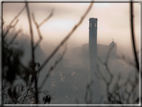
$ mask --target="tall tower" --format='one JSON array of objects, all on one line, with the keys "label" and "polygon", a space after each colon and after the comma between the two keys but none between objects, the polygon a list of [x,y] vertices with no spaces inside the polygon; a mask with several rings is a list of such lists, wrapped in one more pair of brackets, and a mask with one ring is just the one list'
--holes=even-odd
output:
[{"label": "tall tower", "polygon": [[96,70],[97,64],[97,20],[98,22],[97,18],[90,18],[89,21],[89,50],[90,66],[90,81],[93,81],[93,85],[91,86],[92,94],[92,103],[99,103],[101,96],[101,94],[100,87],[101,89],[100,85],[100,81],[96,78],[95,73],[97,73],[97,68]]},{"label": "tall tower", "polygon": [[90,63],[90,70],[94,70],[96,68],[95,65],[96,67],[97,57],[97,18],[90,18],[89,21],[89,49]]}]

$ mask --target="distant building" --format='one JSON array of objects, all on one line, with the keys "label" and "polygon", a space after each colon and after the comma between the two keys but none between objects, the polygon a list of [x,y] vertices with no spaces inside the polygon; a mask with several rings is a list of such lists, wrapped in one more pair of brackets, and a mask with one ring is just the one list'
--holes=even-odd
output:
[{"label": "distant building", "polygon": [[[117,47],[113,39],[109,45],[97,44],[97,18],[90,18],[89,21],[89,44],[87,43],[82,45],[82,47],[76,47],[70,50],[69,54],[68,52],[66,59],[65,56],[62,61],[59,63],[55,69],[55,73],[51,76],[51,89],[55,91],[57,93],[55,98],[64,99],[66,102],[63,103],[71,103],[76,97],[81,101],[84,97],[85,89],[88,83],[89,79],[89,75],[94,82],[92,87],[91,85],[91,92],[93,92],[92,104],[93,103],[100,103],[101,95],[102,91],[101,89],[101,85],[99,81],[95,76],[94,72],[98,71],[96,69],[98,62],[99,64],[98,58],[99,58],[103,61],[105,61],[108,53],[111,52],[109,56],[109,59],[114,60],[117,54]],[[62,55],[60,54],[58,54],[57,59]]]},{"label": "distant building", "polygon": [[[110,51],[110,55],[109,58],[112,59],[116,58],[117,54],[117,46],[115,42],[113,40],[109,45],[97,44],[97,59],[100,58],[101,58],[104,62],[106,58],[109,51]],[[85,60],[83,61],[88,60],[89,60],[89,44],[87,43],[85,44],[83,44],[82,47],[82,58]],[[112,46],[112,50],[111,48]]]}]

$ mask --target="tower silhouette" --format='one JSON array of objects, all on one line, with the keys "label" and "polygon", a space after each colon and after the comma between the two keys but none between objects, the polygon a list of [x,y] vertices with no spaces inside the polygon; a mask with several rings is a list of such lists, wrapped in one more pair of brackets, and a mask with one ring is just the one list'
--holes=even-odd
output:
[{"label": "tower silhouette", "polygon": [[89,21],[89,49],[90,63],[90,70],[94,70],[96,68],[97,56],[97,18],[90,18]]},{"label": "tower silhouette", "polygon": [[101,103],[99,102],[101,97],[101,92],[100,87],[101,89],[100,85],[100,81],[96,78],[95,73],[97,73],[96,69],[97,67],[97,20],[98,22],[97,18],[90,18],[89,21],[89,50],[90,66],[90,81],[93,81],[93,83],[91,87],[92,94],[92,98],[90,99],[92,99],[92,103]]}]

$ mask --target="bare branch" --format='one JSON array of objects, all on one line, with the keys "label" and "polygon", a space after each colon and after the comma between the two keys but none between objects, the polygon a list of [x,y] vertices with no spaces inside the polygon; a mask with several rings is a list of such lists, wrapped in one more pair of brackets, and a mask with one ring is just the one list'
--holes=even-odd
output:
[{"label": "bare branch", "polygon": [[64,56],[67,49],[67,46],[65,44],[65,48],[59,59],[56,60],[53,66],[51,66],[48,72],[42,82],[40,86],[40,88],[42,88],[50,75],[52,71],[63,58],[63,56]]},{"label": "bare branch", "polygon": [[3,36],[4,39],[8,33],[12,27],[13,29],[17,24],[19,20],[17,19],[15,23],[13,24],[15,25],[9,25],[4,35]]},{"label": "bare branch", "polygon": [[38,72],[42,70],[43,68],[50,60],[57,52],[60,48],[71,36],[74,32],[80,25],[83,21],[89,12],[93,5],[93,0],[92,1],[89,6],[88,8],[79,21],[72,29],[69,33],[68,35],[67,33],[67,35],[60,43],[54,50],[50,55],[44,62],[41,67],[38,71]]},{"label": "bare branch", "polygon": [[1,16],[0,20],[1,18],[1,24],[0,28],[2,28],[4,26],[5,22]]},{"label": "bare branch", "polygon": [[49,16],[43,20],[40,24],[37,23],[34,16],[34,12],[32,15],[33,21],[35,25],[39,36],[39,40],[37,42],[34,47],[35,50],[41,41],[42,39],[42,37],[41,33],[39,29],[41,26],[42,25],[48,20],[52,17],[53,13],[53,10],[52,10]]},{"label": "bare branch", "polygon": [[27,1],[26,3],[26,7],[28,19],[29,24],[29,28],[31,39],[31,49],[32,53],[31,51],[32,61],[33,65],[34,63],[34,42],[33,44],[34,40],[32,26],[32,22],[30,16],[30,12]]},{"label": "bare branch", "polygon": [[38,90],[37,87],[38,89],[37,85],[38,87],[37,76],[36,74],[37,74],[35,70],[35,61],[34,48],[34,39],[32,27],[32,23],[30,15],[30,12],[27,1],[26,3],[26,7],[28,19],[29,25],[30,34],[31,38],[31,50],[32,64],[32,70],[34,73],[35,87],[35,103],[38,104]]},{"label": "bare branch", "polygon": [[49,16],[42,21],[39,25],[39,28],[41,26],[53,16],[53,11],[55,10],[51,10],[51,12]]},{"label": "bare branch", "polygon": [[15,26],[18,22],[18,19],[16,22],[12,27],[12,24],[19,16],[23,11],[25,8],[25,6],[24,6],[21,11],[17,14],[9,24],[5,34],[3,36],[4,39],[5,37],[8,33],[11,28]]},{"label": "bare branch", "polygon": [[[103,62],[99,57],[99,61],[105,66],[106,70],[108,73],[110,77],[110,79],[107,83],[109,86],[111,84],[113,79],[113,75],[110,70],[108,66],[108,62],[109,58],[111,52],[114,47],[113,45],[112,47],[110,47],[108,52],[107,55],[105,62]],[[105,80],[101,73],[102,72],[99,72],[100,74],[103,78],[103,80]]]},{"label": "bare branch", "polygon": [[42,40],[42,36],[39,29],[39,26],[35,19],[34,14],[33,12],[32,17],[33,15],[32,19],[33,17],[33,21],[36,27],[39,37],[39,39],[37,43],[35,44],[34,49],[35,50],[41,41]]},{"label": "bare branch", "polygon": [[109,73],[110,79],[108,83],[109,83],[109,86],[111,84],[113,79],[113,75],[110,70],[107,64],[106,66],[105,64],[107,72]]},{"label": "bare branch", "polygon": [[130,5],[130,17],[131,31],[131,37],[133,49],[135,61],[137,70],[138,73],[139,71],[139,64],[136,51],[136,47],[135,44],[136,46],[135,42],[134,29],[134,25],[133,16],[134,18],[133,9],[133,5],[132,0],[131,0]]},{"label": "bare branch", "polygon": [[129,59],[131,58],[127,58],[123,55],[119,56],[116,57],[122,60],[127,63],[127,64],[131,66],[136,67],[136,65]]},{"label": "bare branch", "polygon": [[119,73],[116,81],[116,85],[119,86],[119,84],[121,77],[121,73]]},{"label": "bare branch", "polygon": [[16,33],[12,39],[9,43],[10,46],[18,35],[20,33],[21,33],[22,30],[20,28]]},{"label": "bare branch", "polygon": [[103,81],[107,84],[108,84],[107,80],[106,79],[103,75],[99,68],[99,66],[97,69],[100,76]]}]

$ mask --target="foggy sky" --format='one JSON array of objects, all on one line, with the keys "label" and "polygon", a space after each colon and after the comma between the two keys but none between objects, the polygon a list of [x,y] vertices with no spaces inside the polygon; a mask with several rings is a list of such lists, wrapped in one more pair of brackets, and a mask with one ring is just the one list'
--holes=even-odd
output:
[{"label": "foggy sky", "polygon": [[[89,33],[89,18],[94,17],[94,18],[98,18],[98,29],[97,40],[98,44],[102,44],[109,45],[114,37],[114,42],[117,43],[119,53],[124,54],[131,53],[131,47],[130,28],[129,7],[129,3],[95,3],[93,7],[81,25],[74,33],[68,42],[68,46],[80,46],[86,43],[88,43]],[[53,17],[40,28],[41,31],[44,39],[41,43],[41,46],[45,51],[47,46],[49,46],[49,44],[53,44],[56,47],[59,43],[68,33],[72,28],[79,20],[82,15],[87,8],[89,4],[90,3],[30,3],[29,5],[31,13],[34,13],[37,21],[39,23],[45,18],[49,15],[51,10],[54,9],[54,13]],[[23,3],[19,4],[12,3],[8,4],[9,3],[4,3],[3,6],[3,17],[7,25],[24,5]],[[137,45],[138,46],[139,44],[140,24],[140,17],[139,10],[140,6],[137,2],[136,4],[135,2],[134,7],[135,32]],[[24,9],[24,12],[20,15],[19,20],[19,24],[18,22],[17,28],[23,28],[23,31],[27,33],[29,32],[26,12]],[[34,35],[37,41],[37,33],[35,30]]]}]

